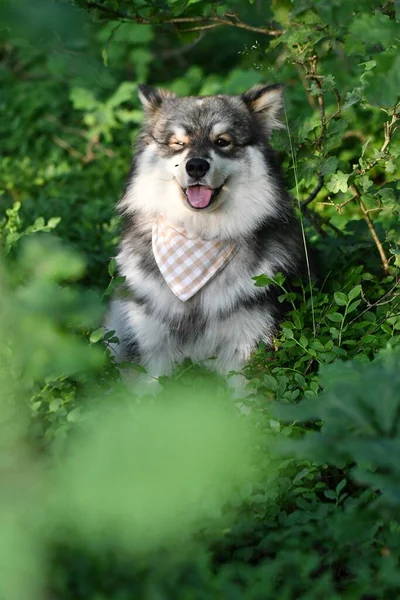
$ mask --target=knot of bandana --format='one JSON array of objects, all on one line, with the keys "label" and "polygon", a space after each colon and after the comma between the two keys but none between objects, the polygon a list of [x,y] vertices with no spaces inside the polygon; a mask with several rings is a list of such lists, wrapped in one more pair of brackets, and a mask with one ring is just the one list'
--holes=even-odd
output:
[{"label": "knot of bandana", "polygon": [[207,240],[200,238],[190,239],[184,229],[176,227],[162,220],[158,220],[153,226],[152,233],[152,245],[154,256],[160,271],[166,282],[174,294],[183,302],[195,295],[206,283],[226,266],[236,253],[238,249],[237,245],[230,241],[220,240]]}]

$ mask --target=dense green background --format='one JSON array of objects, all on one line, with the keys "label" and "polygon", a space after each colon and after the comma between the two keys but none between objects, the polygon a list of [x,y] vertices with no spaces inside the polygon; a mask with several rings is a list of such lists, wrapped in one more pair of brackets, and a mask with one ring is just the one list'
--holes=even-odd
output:
[{"label": "dense green background", "polygon": [[[0,130],[2,155],[0,161],[0,416],[0,600],[70,599],[221,600],[396,598],[400,592],[400,423],[399,160],[399,12],[394,3],[368,0],[297,0],[206,2],[193,0],[5,1],[0,2]],[[282,161],[288,185],[311,246],[318,251],[321,278],[314,286],[305,281],[289,293],[282,277],[274,281],[292,307],[271,350],[260,346],[247,369],[250,396],[242,402],[251,412],[238,413],[224,383],[187,363],[170,379],[162,379],[163,395],[140,400],[124,387],[106,345],[112,337],[100,327],[108,298],[119,281],[113,260],[120,230],[114,209],[130,167],[132,144],[142,120],[136,89],[141,82],[164,86],[180,94],[241,93],[258,82],[285,83],[285,130],[275,133],[272,142]],[[268,285],[268,280],[261,272],[254,285]]]}]

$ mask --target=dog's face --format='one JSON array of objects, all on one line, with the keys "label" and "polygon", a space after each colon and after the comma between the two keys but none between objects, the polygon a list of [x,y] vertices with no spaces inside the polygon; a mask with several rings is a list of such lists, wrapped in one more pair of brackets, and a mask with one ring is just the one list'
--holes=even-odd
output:
[{"label": "dog's face", "polygon": [[[278,117],[282,104],[282,86],[258,86],[239,96],[179,97],[165,90],[139,86],[139,95],[145,114],[145,121],[141,138],[143,147],[137,158],[137,173],[126,194],[126,200],[135,195],[146,194],[148,210],[185,222],[185,213],[217,213],[226,211],[229,204],[238,204],[240,196],[245,206],[250,189],[254,190],[256,202],[261,202],[261,194],[271,193],[273,185],[265,160],[265,145],[272,129],[280,126]],[[138,202],[146,209],[145,203]]]}]

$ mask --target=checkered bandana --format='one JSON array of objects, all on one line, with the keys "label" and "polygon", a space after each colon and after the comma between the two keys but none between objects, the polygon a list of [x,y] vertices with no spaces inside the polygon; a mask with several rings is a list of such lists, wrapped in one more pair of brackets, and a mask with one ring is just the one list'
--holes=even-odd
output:
[{"label": "checkered bandana", "polygon": [[166,282],[174,294],[184,302],[194,295],[213,277],[228,264],[238,250],[237,246],[231,242],[218,240],[207,240],[200,238],[191,239],[184,229],[173,226],[163,220],[159,220],[153,225],[152,236],[152,248],[158,267]]}]

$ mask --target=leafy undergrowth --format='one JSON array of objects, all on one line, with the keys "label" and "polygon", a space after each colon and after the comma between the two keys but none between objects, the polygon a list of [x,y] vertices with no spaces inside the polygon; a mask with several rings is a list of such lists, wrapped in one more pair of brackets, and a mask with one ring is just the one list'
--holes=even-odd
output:
[{"label": "leafy undergrowth", "polygon": [[[172,28],[135,23],[142,13],[151,22],[160,6],[135,0],[62,3],[39,1],[33,14],[26,0],[0,5],[7,26],[1,33],[1,75],[5,80],[0,101],[8,116],[0,122],[4,153],[0,160],[0,415],[0,600],[131,600],[387,599],[400,596],[400,340],[398,159],[398,15],[392,2],[272,2],[269,7],[233,2],[214,8],[233,26],[212,24],[205,33],[183,32],[180,20]],[[124,383],[109,351],[114,335],[101,327],[107,302],[120,282],[113,259],[119,234],[114,207],[129,168],[132,140],[142,119],[136,94],[138,82],[160,83],[181,94],[240,93],[260,81],[287,82],[286,107],[289,132],[279,132],[273,142],[281,157],[289,189],[296,199],[311,247],[317,251],[320,276],[315,282],[271,281],[261,272],[253,285],[275,285],[288,310],[272,349],[259,346],[246,370],[248,395],[237,404],[225,382],[192,363],[179,366],[173,378],[161,378],[162,394],[140,399]],[[166,1],[164,19],[188,16],[194,28],[210,24],[210,3]],[[88,22],[76,7],[96,9],[98,17],[131,10],[131,22]],[[241,17],[257,27],[261,21],[283,31],[271,38],[239,26]]]},{"label": "leafy undergrowth", "polygon": [[[320,287],[311,293],[303,283],[287,291],[285,279],[278,276],[273,284],[281,288],[281,301],[292,303],[272,351],[260,346],[246,372],[249,392],[238,411],[225,382],[191,364],[184,364],[171,379],[161,378],[164,391],[154,398],[138,398],[122,382],[107,345],[111,336],[101,328],[102,297],[78,284],[85,279],[82,258],[45,232],[21,241],[14,268],[2,274],[2,364],[0,384],[2,392],[2,480],[7,491],[0,501],[6,525],[0,547],[8,575],[2,581],[5,598],[41,598],[44,590],[53,598],[125,598],[321,598],[382,598],[399,593],[398,562],[400,558],[400,461],[400,323],[397,296],[393,292],[395,274],[383,276],[359,266],[350,266],[345,253]],[[25,577],[14,577],[11,567],[17,556]],[[261,274],[255,285],[270,284]]]}]

